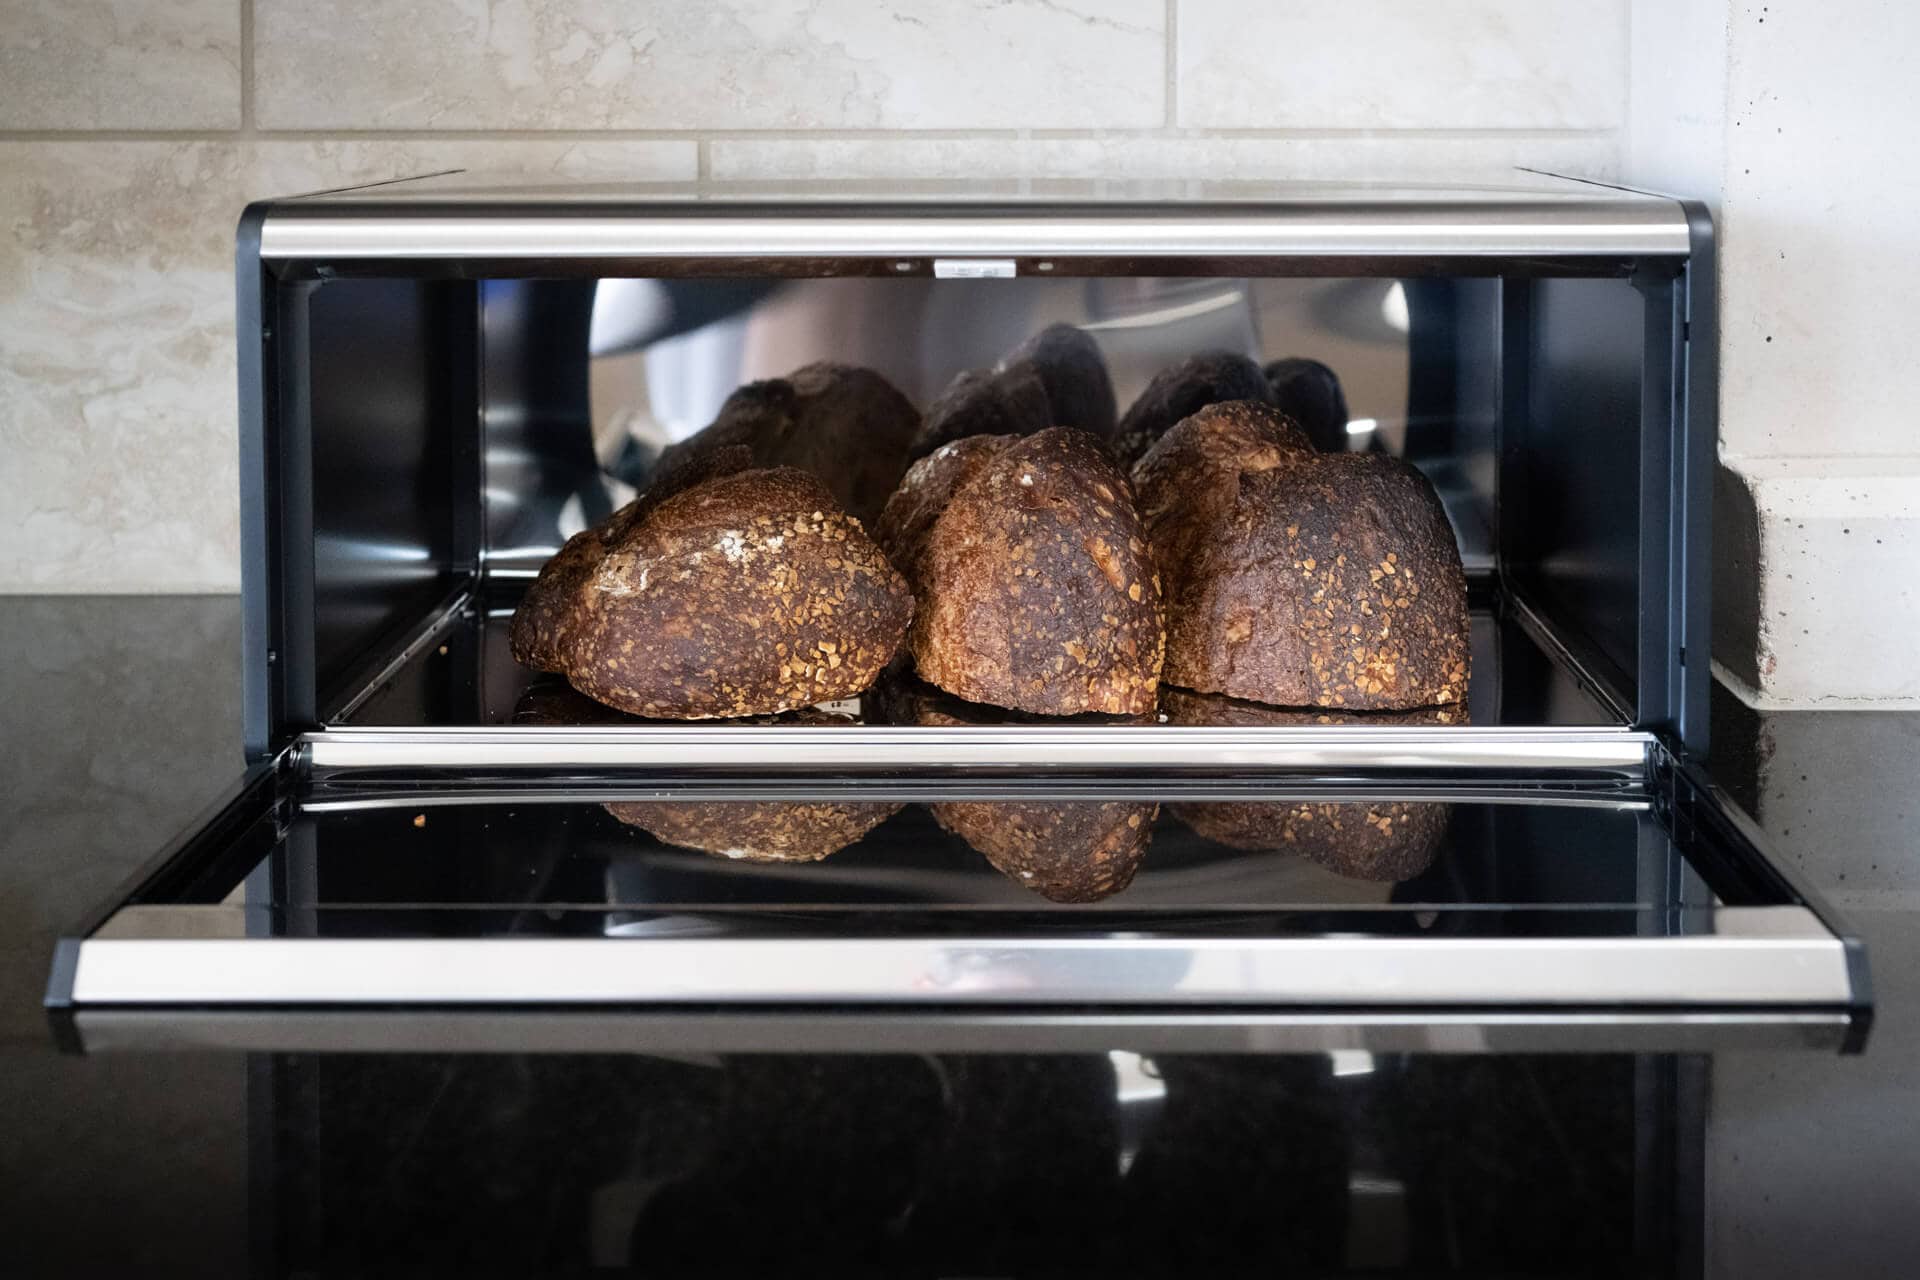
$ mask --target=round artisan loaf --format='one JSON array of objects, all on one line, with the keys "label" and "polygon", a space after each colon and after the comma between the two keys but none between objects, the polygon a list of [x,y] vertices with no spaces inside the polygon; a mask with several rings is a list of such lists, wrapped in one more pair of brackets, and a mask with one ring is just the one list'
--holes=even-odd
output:
[{"label": "round artisan loaf", "polygon": [[1191,553],[1169,572],[1177,574],[1164,677],[1169,684],[1280,706],[1380,710],[1465,703],[1469,679],[1470,635],[1464,572],[1451,526],[1430,482],[1409,464],[1382,454],[1337,454],[1240,475],[1233,505],[1190,536]]},{"label": "round artisan loaf", "polygon": [[1265,366],[1263,372],[1277,407],[1296,421],[1316,448],[1329,452],[1342,452],[1347,450],[1349,411],[1343,389],[1337,375],[1324,363],[1303,357],[1292,357],[1274,361]]},{"label": "round artisan loaf", "polygon": [[510,649],[516,661],[535,670],[558,673],[565,671],[565,655],[573,643],[569,631],[573,598],[604,558],[608,547],[623,536],[658,505],[675,494],[713,478],[747,469],[752,465],[751,449],[739,444],[716,447],[701,454],[684,457],[677,464],[659,471],[643,493],[596,525],[572,536],[543,566],[517,606],[509,631]]},{"label": "round artisan loaf", "polygon": [[[1160,806],[1155,801],[992,801],[939,801],[928,806],[939,826],[964,840],[1009,879],[1055,902],[1080,903],[1102,900],[1127,888],[1141,865]],[[896,725],[945,726],[1048,723],[1048,718],[960,701],[896,669],[878,684],[868,701],[877,719]],[[1069,724],[1152,724],[1152,714],[1126,717],[1082,716],[1050,721]]]},{"label": "round artisan loaf", "polygon": [[930,406],[911,447],[910,456],[917,459],[950,442],[974,435],[1029,435],[1052,426],[1075,426],[1109,442],[1114,434],[1116,411],[1110,373],[1095,341],[1084,332],[1068,324],[1055,324],[1034,335],[989,371],[971,370],[959,374]]},{"label": "round artisan loaf", "polygon": [[920,425],[920,415],[911,402],[880,374],[866,368],[816,361],[784,377],[747,384],[730,395],[712,424],[663,452],[658,466],[668,470],[727,445],[747,445],[757,467],[788,466],[811,472],[824,481],[840,508],[863,522],[871,522],[900,479],[909,461],[908,449]]},{"label": "round artisan loaf", "polygon": [[1132,480],[1144,529],[1162,579],[1170,618],[1183,608],[1182,595],[1187,578],[1185,569],[1197,546],[1214,535],[1213,529],[1231,510],[1238,497],[1242,475],[1300,464],[1315,455],[1297,424],[1276,409],[1256,401],[1241,400],[1210,405],[1185,418],[1160,438],[1133,467]]},{"label": "round artisan loaf", "polygon": [[[1347,878],[1378,881],[1404,881],[1428,869],[1443,841],[1451,817],[1451,805],[1381,799],[1342,803],[1287,801],[1181,802],[1167,806],[1172,814],[1202,837],[1240,850],[1295,852]],[[1356,714],[1344,712],[1287,710],[1220,696],[1167,687],[1162,690],[1161,714],[1169,725],[1243,727],[1326,725],[1455,725],[1467,723],[1465,706],[1423,708],[1415,711]]]},{"label": "round artisan loaf", "polygon": [[1159,585],[1128,486],[1094,435],[1071,428],[1052,428],[999,447],[958,487],[904,565],[920,602],[909,639],[920,676],[963,699],[1047,715],[1137,714],[1153,708],[1165,642]]},{"label": "round artisan loaf", "polygon": [[613,545],[573,597],[564,670],[576,689],[609,706],[651,718],[708,719],[768,714],[858,694],[870,685],[897,651],[913,610],[912,595],[857,521],[840,511],[819,479],[790,467],[735,473],[692,487],[659,504]]},{"label": "round artisan loaf", "polygon": [[1115,451],[1123,467],[1131,467],[1161,436],[1185,419],[1208,405],[1239,399],[1271,404],[1272,392],[1259,366],[1247,356],[1225,351],[1198,354],[1160,371],[1149,383],[1118,424]]}]

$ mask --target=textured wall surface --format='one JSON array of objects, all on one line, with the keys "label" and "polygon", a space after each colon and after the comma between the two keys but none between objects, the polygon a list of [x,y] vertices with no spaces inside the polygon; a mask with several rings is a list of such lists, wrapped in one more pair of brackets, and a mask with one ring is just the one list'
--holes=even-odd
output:
[{"label": "textured wall surface", "polygon": [[0,591],[181,591],[237,589],[236,424],[230,264],[234,223],[245,200],[457,166],[602,178],[983,176],[1495,179],[1518,163],[1601,177],[1617,173],[1627,110],[1627,0],[1286,0],[1262,6],[1219,0],[715,0],[697,5],[654,0],[12,0],[0,7]]},{"label": "textured wall surface", "polygon": [[1631,17],[1631,95],[1623,173],[1634,184],[1693,194],[1714,203],[1721,250],[1721,464],[1716,509],[1715,658],[1748,702],[1768,707],[1920,705],[1920,675],[1910,658],[1912,639],[1920,624],[1920,444],[1910,408],[1920,394],[1920,320],[1912,300],[1920,287],[1920,175],[1909,122],[1919,114],[1920,9],[1897,0],[1835,0],[1823,5],[1712,0],[1635,0]]}]

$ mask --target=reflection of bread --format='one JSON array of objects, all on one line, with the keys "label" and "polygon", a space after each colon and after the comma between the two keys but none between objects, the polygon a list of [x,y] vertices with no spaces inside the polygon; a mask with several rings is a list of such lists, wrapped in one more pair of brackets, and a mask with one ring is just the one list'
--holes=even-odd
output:
[{"label": "reflection of bread", "polygon": [[1117,407],[1108,367],[1094,339],[1084,331],[1063,323],[1049,326],[1023,343],[1002,362],[1002,370],[1031,369],[1044,385],[1051,412],[1050,425],[1076,427],[1106,440],[1115,435]]},{"label": "reflection of bread", "polygon": [[[997,869],[1021,885],[1057,902],[1093,902],[1116,894],[1130,884],[1143,859],[1159,805],[1153,801],[1044,802],[1016,801],[942,802],[928,805],[937,822],[977,850]],[[868,701],[877,718],[896,725],[1046,724],[1046,718],[963,702],[896,670],[878,684]],[[1152,722],[1151,714],[1129,717],[1076,717],[1055,723],[1143,724]]]},{"label": "reflection of bread", "polygon": [[1165,672],[1167,683],[1282,706],[1377,710],[1464,703],[1469,683],[1470,641],[1465,579],[1453,532],[1432,486],[1412,466],[1381,454],[1316,455],[1306,463],[1241,474],[1234,502],[1220,517],[1188,534],[1192,552],[1178,570],[1177,606],[1172,612]]},{"label": "reflection of bread", "polygon": [[929,409],[909,453],[917,459],[947,443],[973,435],[1029,435],[1052,426],[1074,426],[1107,441],[1114,433],[1116,412],[1112,385],[1105,361],[1091,336],[1069,325],[1055,324],[1033,336],[990,371],[972,370],[957,376]]},{"label": "reflection of bread", "polygon": [[975,436],[1026,436],[1054,425],[1045,387],[1031,368],[1001,373],[966,371],[956,376],[929,408],[909,453],[917,460],[947,444]]},{"label": "reflection of bread", "polygon": [[[1276,801],[1190,802],[1168,805],[1170,812],[1203,837],[1239,850],[1297,852],[1334,872],[1355,879],[1394,881],[1412,878],[1429,867],[1441,843],[1450,818],[1451,806],[1443,803],[1371,800],[1346,803]],[[1168,724],[1229,726],[1354,725],[1437,725],[1466,723],[1464,707],[1430,707],[1414,711],[1366,714],[1284,710],[1224,697],[1170,688],[1163,690],[1162,713]]]},{"label": "reflection of bread", "polygon": [[659,504],[611,547],[572,599],[565,670],[574,686],[592,698],[633,714],[659,718],[706,719],[766,714],[859,694],[872,682],[897,650],[913,609],[906,585],[857,522],[840,511],[818,479],[796,469],[745,471],[700,484]]},{"label": "reflection of bread", "polygon": [[[602,807],[622,823],[641,829],[667,843],[733,859],[767,862],[800,862],[820,860],[856,841],[900,809],[900,804],[750,801],[637,801],[608,803]],[[737,723],[763,725],[842,725],[854,723],[850,718],[807,708],[777,716],[750,718]]]},{"label": "reflection of bread", "polygon": [[1205,407],[1174,426],[1133,466],[1132,477],[1143,525],[1162,578],[1170,618],[1184,607],[1183,596],[1189,582],[1188,565],[1196,548],[1217,535],[1216,528],[1233,511],[1243,475],[1299,464],[1315,455],[1297,425],[1275,409],[1253,401],[1231,401]]},{"label": "reflection of bread", "polygon": [[791,466],[813,473],[829,488],[836,505],[863,522],[872,521],[908,464],[908,448],[921,422],[913,404],[879,374],[859,367],[820,362],[805,366],[784,378],[751,383],[732,393],[711,425],[663,452],[659,465],[667,471],[720,447],[747,445],[757,467]]},{"label": "reflection of bread", "polygon": [[573,598],[605,556],[605,551],[669,497],[713,478],[747,469],[751,464],[750,450],[738,445],[715,448],[661,472],[641,495],[597,525],[572,536],[544,566],[521,599],[510,625],[510,647],[516,661],[537,671],[564,672],[566,653],[573,642],[569,629]]},{"label": "reflection of bread", "polygon": [[1277,407],[1296,421],[1316,448],[1330,452],[1344,452],[1347,447],[1348,406],[1339,379],[1329,367],[1315,360],[1296,357],[1277,360],[1266,365],[1263,371]]},{"label": "reflection of bread", "polygon": [[740,802],[730,801],[650,801],[607,803],[606,810],[621,822],[640,829],[667,843],[722,857],[760,862],[803,862],[820,860],[857,841],[903,806],[890,803]]},{"label": "reflection of bread", "polygon": [[1051,715],[1097,712],[1126,715],[1152,709],[1157,689],[1164,638],[1160,589],[1127,485],[1094,436],[1074,429],[1055,428],[1001,446],[956,488],[915,552],[902,557],[920,602],[909,641],[920,676],[964,699]]},{"label": "reflection of bread", "polygon": [[1224,350],[1193,356],[1158,373],[1131,406],[1117,427],[1116,453],[1123,467],[1130,467],[1170,428],[1208,405],[1241,399],[1271,404],[1271,390],[1258,365],[1245,356]]},{"label": "reflection of bread", "polygon": [[1066,903],[1095,902],[1119,893],[1131,883],[1144,858],[1158,805],[1130,802],[1061,801],[1047,802],[941,802],[928,806],[938,823],[980,852],[1000,873],[1052,901]]}]

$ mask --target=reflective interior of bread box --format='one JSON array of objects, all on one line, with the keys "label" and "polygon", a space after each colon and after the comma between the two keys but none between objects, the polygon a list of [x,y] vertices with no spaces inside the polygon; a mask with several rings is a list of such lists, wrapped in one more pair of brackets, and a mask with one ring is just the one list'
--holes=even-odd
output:
[{"label": "reflective interior of bread box", "polygon": [[[1339,378],[1345,412],[1305,423],[1318,449],[1390,453],[1419,468],[1444,502],[1468,577],[1472,610],[1471,724],[1489,726],[1631,724],[1638,623],[1639,464],[1644,300],[1626,280],[1605,277],[1534,281],[1528,360],[1557,370],[1528,387],[1525,420],[1501,425],[1501,280],[1489,278],[1098,277],[997,279],[637,279],[480,281],[478,335],[438,319],[434,291],[467,286],[374,280],[335,280],[312,292],[305,316],[314,442],[314,589],[320,722],[340,726],[510,725],[539,677],[514,661],[505,637],[519,595],[561,542],[645,489],[661,450],[706,427],[737,387],[824,360],[876,370],[924,411],[959,373],[989,368],[1047,325],[1071,324],[1091,336],[1105,359],[1122,413],[1157,373],[1197,353],[1234,352],[1263,365],[1297,356],[1321,362]],[[478,485],[477,511],[464,511],[430,480],[446,467]],[[471,565],[460,564],[462,541],[477,543]]]}]

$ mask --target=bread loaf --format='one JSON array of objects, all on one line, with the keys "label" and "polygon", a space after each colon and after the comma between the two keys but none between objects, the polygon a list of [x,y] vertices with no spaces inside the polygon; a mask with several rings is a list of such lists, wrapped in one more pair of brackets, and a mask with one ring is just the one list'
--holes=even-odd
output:
[{"label": "bread loaf", "polygon": [[921,422],[913,404],[878,373],[852,366],[817,361],[785,377],[745,385],[730,395],[713,424],[663,452],[658,467],[668,472],[710,452],[731,445],[747,446],[757,467],[793,467],[810,472],[825,483],[839,508],[864,523],[872,521],[906,469],[909,449]]},{"label": "bread loaf", "polygon": [[675,465],[659,471],[644,492],[600,523],[571,537],[544,565],[519,602],[510,625],[509,644],[516,661],[535,670],[558,673],[565,670],[565,655],[573,643],[568,631],[574,596],[597,568],[608,547],[672,495],[713,478],[747,469],[752,463],[751,451],[744,445],[717,446],[701,454],[685,456]]},{"label": "bread loaf", "polygon": [[574,687],[601,703],[652,718],[705,719],[768,714],[858,694],[871,684],[899,646],[913,609],[907,586],[857,522],[838,509],[819,479],[793,468],[745,471],[699,484],[659,504],[612,546],[571,600],[564,669]]},{"label": "bread loaf", "polygon": [[911,584],[917,577],[916,563],[923,552],[930,532],[959,489],[977,477],[1001,450],[1017,441],[1017,435],[971,435],[949,442],[913,464],[886,503],[872,530],[875,541]]},{"label": "bread loaf", "polygon": [[1349,412],[1343,389],[1337,376],[1326,364],[1306,358],[1294,357],[1270,362],[1263,371],[1277,408],[1296,421],[1315,447],[1325,452],[1343,452],[1347,450],[1347,427]]},{"label": "bread loaf", "polygon": [[1223,350],[1194,356],[1159,372],[1119,421],[1114,451],[1122,466],[1129,469],[1168,429],[1208,405],[1241,399],[1271,404],[1271,390],[1259,366],[1248,357]]},{"label": "bread loaf", "polygon": [[1470,637],[1464,574],[1454,536],[1437,496],[1423,475],[1402,461],[1380,454],[1340,454],[1240,475],[1234,503],[1220,517],[1186,534],[1192,552],[1172,569],[1173,607],[1164,677],[1169,684],[1287,707],[1381,710],[1465,703],[1469,678]]},{"label": "bread loaf", "polygon": [[1153,708],[1165,638],[1159,584],[1132,502],[1130,488],[1093,435],[1069,428],[1055,428],[1000,446],[957,486],[917,547],[903,556],[920,602],[909,639],[920,676],[965,700],[1052,715],[1083,713],[1136,714]]},{"label": "bread loaf", "polygon": [[1188,580],[1186,568],[1196,548],[1215,535],[1215,528],[1229,514],[1238,498],[1241,476],[1310,461],[1314,452],[1298,426],[1281,412],[1256,401],[1229,401],[1200,409],[1165,433],[1133,467],[1132,479],[1142,523],[1162,578],[1170,618],[1186,607],[1181,597]]}]

